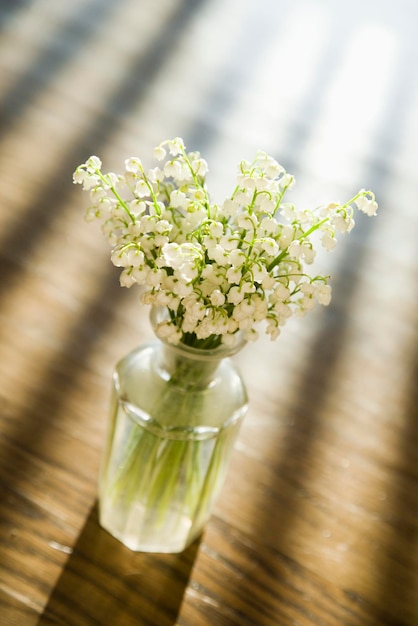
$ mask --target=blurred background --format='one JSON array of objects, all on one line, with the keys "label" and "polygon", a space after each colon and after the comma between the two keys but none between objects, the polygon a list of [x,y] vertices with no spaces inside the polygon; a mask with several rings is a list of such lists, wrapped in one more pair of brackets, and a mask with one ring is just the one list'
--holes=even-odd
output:
[{"label": "blurred background", "polygon": [[[373,190],[379,203],[379,217],[358,216],[356,229],[333,252],[318,259],[333,276],[334,299],[330,307],[290,323],[276,344],[262,338],[238,356],[254,397],[234,462],[236,474],[253,463],[261,467],[266,454],[275,464],[276,475],[292,474],[297,494],[280,503],[280,523],[270,530],[273,544],[281,534],[280,548],[293,558],[309,558],[295,507],[318,506],[328,516],[309,550],[316,573],[331,564],[337,584],[355,587],[359,563],[374,603],[379,605],[387,589],[400,580],[393,614],[405,610],[402,624],[413,624],[418,591],[416,571],[408,560],[418,550],[417,441],[416,421],[418,192],[418,6],[415,0],[134,0],[0,0],[0,322],[2,434],[5,446],[3,478],[9,489],[25,481],[16,474],[14,445],[25,449],[25,472],[35,472],[33,458],[57,448],[66,456],[58,431],[80,442],[80,461],[87,464],[82,502],[68,523],[75,538],[95,492],[95,481],[104,434],[110,376],[115,361],[150,335],[146,312],[138,304],[137,292],[121,289],[99,229],[82,221],[88,197],[72,184],[72,171],[94,153],[102,159],[105,170],[121,171],[125,157],[136,155],[152,167],[152,149],[164,139],[181,136],[190,150],[199,150],[209,164],[208,184],[215,201],[233,192],[237,164],[262,148],[296,176],[297,185],[288,198],[304,207],[352,197],[362,186]],[[263,495],[247,473],[250,508],[243,529],[251,534],[269,525],[261,515]],[[233,519],[234,498],[241,487],[233,483],[217,515]],[[375,515],[394,527],[386,531],[384,543],[373,543]],[[334,499],[349,501],[350,507],[333,520]],[[401,572],[391,561],[393,554],[402,554],[409,564]],[[56,505],[44,489],[42,500],[53,516]],[[361,562],[362,540],[373,546],[365,562]],[[359,523],[353,536],[347,540],[350,515]],[[358,551],[356,558],[340,556],[350,548]]]}]

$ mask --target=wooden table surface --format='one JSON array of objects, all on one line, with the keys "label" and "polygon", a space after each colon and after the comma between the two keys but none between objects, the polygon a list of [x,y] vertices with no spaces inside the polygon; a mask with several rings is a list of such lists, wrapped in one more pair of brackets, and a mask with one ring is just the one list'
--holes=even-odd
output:
[{"label": "wooden table surface", "polygon": [[[71,0],[3,0],[0,4],[0,382],[0,626],[64,625],[79,626],[416,626],[418,622],[418,401],[417,393],[418,99],[418,10],[415,0],[340,0],[158,0]],[[71,179],[74,168],[92,154],[99,154],[108,169],[120,169],[126,156],[137,155],[147,161],[161,139],[182,136],[190,149],[199,149],[209,163],[212,194],[219,199],[232,191],[237,163],[262,148],[277,158],[298,180],[292,199],[306,206],[350,197],[361,187],[374,189],[380,206],[378,218],[363,218],[332,254],[318,258],[333,276],[334,298],[331,307],[316,309],[306,318],[292,320],[275,343],[262,338],[235,357],[247,382],[251,405],[235,449],[225,487],[201,539],[180,555],[150,555],[130,552],[99,527],[96,508],[97,476],[106,427],[112,367],[121,356],[151,336],[147,311],[138,303],[138,292],[121,288],[98,228],[83,221],[86,198]]]}]

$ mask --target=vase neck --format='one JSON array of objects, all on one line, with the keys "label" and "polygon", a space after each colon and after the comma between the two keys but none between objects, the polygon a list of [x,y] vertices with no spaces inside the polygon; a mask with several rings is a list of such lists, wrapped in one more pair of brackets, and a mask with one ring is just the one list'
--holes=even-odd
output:
[{"label": "vase neck", "polygon": [[229,357],[223,349],[217,356],[216,351],[197,350],[181,344],[173,345],[163,342],[159,339],[159,353],[158,366],[160,374],[162,377],[181,387],[198,389],[208,387],[216,376],[220,365],[224,359]]},{"label": "vase neck", "polygon": [[[193,387],[207,386],[218,369],[221,362],[239,351],[246,343],[241,332],[228,335],[228,342],[222,341],[222,336],[218,337],[219,341],[213,343],[218,344],[216,348],[197,347],[189,343],[190,336],[185,335],[181,336],[184,341],[175,344],[168,342],[159,331],[160,327],[165,327],[170,319],[170,313],[166,307],[152,307],[150,317],[154,332],[160,343],[159,356],[159,366],[160,373],[165,379],[182,386]],[[201,345],[200,339],[197,344]]]}]

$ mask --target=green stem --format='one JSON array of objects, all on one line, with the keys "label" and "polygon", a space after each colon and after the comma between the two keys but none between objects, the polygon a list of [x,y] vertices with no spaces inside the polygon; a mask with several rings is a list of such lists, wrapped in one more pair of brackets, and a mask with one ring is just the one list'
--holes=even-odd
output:
[{"label": "green stem", "polygon": [[154,207],[158,216],[161,216],[161,211],[160,207],[158,203],[157,197],[154,191],[154,189],[147,176],[143,167],[141,166],[140,165],[140,169],[143,176],[143,179],[147,186],[151,196]]},{"label": "green stem", "polygon": [[288,248],[284,250],[268,265],[267,270],[269,273],[275,267],[285,258],[288,253]]},{"label": "green stem", "polygon": [[[169,511],[171,502],[181,498],[186,515],[192,515],[197,505],[201,488],[202,479],[199,467],[201,459],[200,451],[204,442],[192,439],[178,439],[175,432],[164,434],[163,430],[158,434],[135,422],[132,417],[132,425],[123,452],[123,460],[108,488],[108,493],[117,507],[119,503],[128,508],[135,502],[142,502],[150,519],[154,516],[157,524],[163,524]],[[174,415],[193,415],[200,410],[200,403],[204,401],[204,395],[195,387],[207,370],[204,364],[200,372],[199,363],[179,362],[174,368],[173,373],[165,388],[166,390],[150,411],[150,417],[158,422],[158,415],[170,413]],[[178,385],[180,380],[184,392],[176,394],[177,402],[173,402],[172,389]],[[187,477],[186,484],[183,476]]]},{"label": "green stem", "polygon": [[[113,185],[110,185],[109,187],[119,204],[125,211],[128,215],[133,223],[135,223],[135,217],[130,211],[128,206],[124,200],[121,197]],[[103,182],[107,185],[109,184],[107,179],[106,178],[99,169],[95,169],[96,174],[99,176],[102,181]]]},{"label": "green stem", "polygon": [[[328,216],[322,220],[312,225],[307,231],[303,232],[300,236],[295,239],[300,241],[307,238],[311,234],[318,229],[325,223],[329,220]],[[285,258],[288,253],[289,246],[284,250],[271,262],[267,268],[269,272],[281,262]]]},{"label": "green stem", "polygon": [[200,188],[204,192],[205,196],[205,200],[204,204],[207,212],[208,218],[211,219],[210,203],[207,190],[205,186],[198,180],[197,174],[194,170],[189,159],[186,151],[182,148],[181,152],[184,159],[192,175],[193,180],[197,188]]}]

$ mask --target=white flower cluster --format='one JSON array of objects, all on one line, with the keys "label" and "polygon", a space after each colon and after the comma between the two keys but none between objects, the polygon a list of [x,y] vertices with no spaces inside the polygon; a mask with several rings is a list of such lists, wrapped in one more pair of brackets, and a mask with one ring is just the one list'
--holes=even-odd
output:
[{"label": "white flower cluster", "polygon": [[147,304],[166,307],[170,315],[158,327],[159,336],[173,343],[182,342],[199,347],[210,347],[229,342],[237,331],[243,331],[247,340],[257,339],[259,322],[266,322],[265,329],[272,339],[277,338],[284,323],[293,313],[303,315],[317,304],[328,305],[332,296],[327,276],[309,274],[308,269],[315,257],[314,234],[319,234],[321,244],[329,251],[336,245],[336,233],[350,232],[354,225],[353,205],[368,215],[376,215],[377,205],[373,192],[361,190],[346,204],[335,203],[313,210],[297,210],[293,204],[282,202],[285,194],[295,181],[272,157],[260,151],[252,162],[240,162],[235,191],[221,204],[212,203],[204,179],[209,168],[198,152],[187,152],[182,140],[177,138],[162,143],[153,153],[161,165],[146,171],[139,158],[126,159],[124,174],[103,173],[100,158],[92,156],[74,172],[73,180],[90,192],[91,204],[85,218],[101,220],[103,233],[112,247],[111,261],[122,270],[120,281],[126,288],[136,283],[143,286],[142,301]]}]

